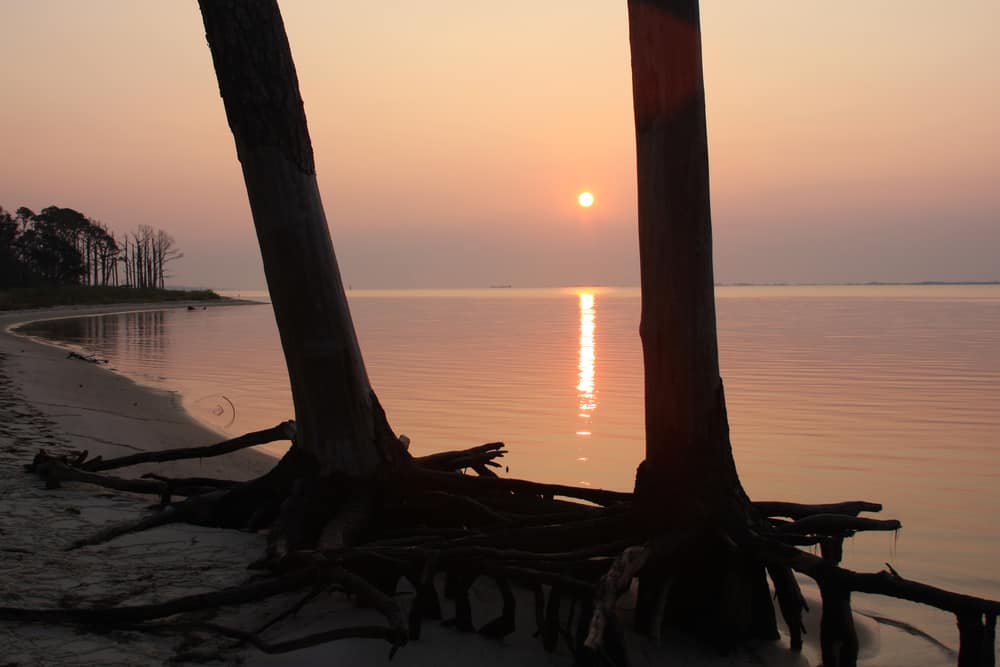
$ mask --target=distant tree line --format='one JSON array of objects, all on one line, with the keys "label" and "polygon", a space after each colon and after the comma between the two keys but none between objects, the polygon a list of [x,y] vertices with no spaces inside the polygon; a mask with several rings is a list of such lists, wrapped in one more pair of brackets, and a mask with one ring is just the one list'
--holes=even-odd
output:
[{"label": "distant tree line", "polygon": [[97,286],[128,286],[140,288],[164,288],[168,263],[182,257],[170,235],[147,225],[139,225],[134,231],[118,235],[101,222],[90,219],[74,209],[49,206],[36,213],[23,206],[12,213],[0,207],[0,288],[74,285]]}]

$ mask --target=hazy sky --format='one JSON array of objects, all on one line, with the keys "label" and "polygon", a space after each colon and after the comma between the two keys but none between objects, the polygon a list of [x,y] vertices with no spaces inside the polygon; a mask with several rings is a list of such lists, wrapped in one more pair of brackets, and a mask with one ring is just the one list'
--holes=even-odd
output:
[{"label": "hazy sky", "polygon": [[[356,287],[637,284],[638,268],[630,79],[625,0],[508,0],[502,4],[444,0],[361,2],[287,0],[281,4],[304,96],[326,210],[345,280]],[[1000,279],[1000,4],[999,0],[826,2],[802,0],[702,1],[717,278],[720,282],[975,280]],[[144,222],[171,232],[186,257],[175,265],[176,283],[237,288],[262,287],[263,277],[242,182],[195,0],[0,0],[0,206],[71,206],[122,231]],[[598,200],[590,211],[576,206],[576,194],[590,189]]]}]

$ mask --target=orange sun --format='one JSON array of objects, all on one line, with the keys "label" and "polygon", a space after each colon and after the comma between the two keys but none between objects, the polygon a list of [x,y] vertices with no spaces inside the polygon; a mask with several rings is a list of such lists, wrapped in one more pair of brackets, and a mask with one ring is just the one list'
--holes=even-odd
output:
[{"label": "orange sun", "polygon": [[579,194],[577,200],[580,206],[586,208],[591,207],[594,203],[595,199],[592,193],[586,191]]}]

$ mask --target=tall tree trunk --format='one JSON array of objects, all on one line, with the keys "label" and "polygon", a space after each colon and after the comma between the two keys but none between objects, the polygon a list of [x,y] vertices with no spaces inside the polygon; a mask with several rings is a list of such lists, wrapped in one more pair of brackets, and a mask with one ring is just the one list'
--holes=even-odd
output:
[{"label": "tall tree trunk", "polygon": [[313,154],[297,78],[281,16],[275,0],[248,3],[237,0],[199,0],[224,104],[242,167],[267,280],[290,379],[298,431],[297,446],[314,457],[324,472],[369,477],[387,456],[395,440],[372,391],[359,348],[318,189]]},{"label": "tall tree trunk", "polygon": [[645,381],[646,464],[658,477],[669,476],[671,492],[687,497],[719,498],[719,491],[738,483],[726,432],[719,432],[725,417],[719,366],[715,311],[707,139],[698,6],[697,0],[630,0],[629,13],[637,151],[638,201],[642,311],[640,330],[643,345]]},{"label": "tall tree trunk", "polygon": [[[739,481],[733,459],[719,367],[714,292],[707,138],[698,0],[628,0],[637,153],[638,203],[642,305],[640,332],[643,346],[645,387],[646,458],[637,472],[636,499],[658,521],[690,527],[703,533],[679,567],[689,572],[672,585],[678,621],[692,621],[700,632],[735,641],[749,635],[754,603],[763,614],[770,605],[760,564],[732,562],[716,535],[745,529],[752,509]],[[652,591],[665,583],[648,575],[639,620],[651,624]]]}]

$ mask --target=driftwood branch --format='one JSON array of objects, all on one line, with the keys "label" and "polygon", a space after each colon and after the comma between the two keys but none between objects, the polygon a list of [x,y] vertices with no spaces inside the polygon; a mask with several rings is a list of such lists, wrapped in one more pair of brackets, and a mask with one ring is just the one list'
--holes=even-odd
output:
[{"label": "driftwood branch", "polygon": [[899,530],[903,525],[897,520],[881,520],[838,514],[814,514],[777,527],[778,533],[823,534],[833,534],[858,531],[890,531]]},{"label": "driftwood branch", "polygon": [[756,545],[762,558],[769,563],[787,567],[813,578],[819,585],[823,601],[821,624],[821,647],[824,665],[828,667],[850,667],[857,663],[857,642],[850,614],[850,597],[853,592],[877,594],[927,605],[955,614],[958,622],[960,637],[959,667],[980,667],[994,664],[995,623],[1000,611],[1000,602],[944,590],[936,587],[905,579],[890,566],[878,573],[858,573],[838,566],[833,558],[822,558],[776,541],[764,538],[757,540]]},{"label": "driftwood branch", "polygon": [[385,617],[393,634],[394,644],[401,645],[406,643],[408,636],[408,627],[406,619],[400,607],[397,602],[374,586],[364,578],[343,568],[332,568],[325,571],[325,579],[340,584],[346,591],[355,595],[362,604],[373,608]]},{"label": "driftwood branch", "polygon": [[422,468],[446,471],[454,471],[479,465],[487,465],[500,466],[494,461],[508,453],[503,442],[493,442],[467,449],[437,453],[415,458],[413,462]]},{"label": "driftwood branch", "polygon": [[903,578],[894,570],[886,570],[876,573],[859,573],[837,566],[813,554],[769,540],[765,540],[760,555],[770,562],[782,563],[818,582],[831,581],[853,592],[878,594],[923,604],[956,614],[972,613],[1000,615],[1000,602],[949,591]]},{"label": "driftwood branch", "polygon": [[68,545],[67,550],[73,550],[87,546],[102,544],[125,535],[144,531],[153,528],[183,521],[187,519],[190,515],[188,508],[185,504],[181,504],[167,507],[154,514],[134,521],[116,523],[89,536],[77,540]]},{"label": "driftwood branch", "polygon": [[421,469],[413,469],[407,475],[412,483],[430,487],[434,487],[477,495],[484,495],[500,492],[516,492],[533,494],[545,497],[560,496],[584,500],[601,505],[610,505],[632,501],[633,494],[606,490],[555,484],[538,483],[525,480],[506,478],[476,477],[449,472]]},{"label": "driftwood branch", "polygon": [[862,512],[881,512],[882,504],[865,501],[852,501],[824,504],[803,504],[788,502],[762,501],[756,501],[751,504],[761,515],[769,517],[786,517],[797,520],[815,515],[826,514],[832,514],[856,516]]},{"label": "driftwood branch", "polygon": [[790,637],[790,643],[792,650],[798,652],[802,650],[805,627],[803,621],[803,612],[808,611],[808,606],[797,581],[792,571],[787,565],[769,564],[766,569],[772,581],[779,608],[785,621]]},{"label": "driftwood branch", "polygon": [[75,624],[96,626],[119,624],[132,624],[169,617],[177,614],[215,608],[225,605],[245,604],[304,587],[315,582],[322,573],[319,567],[305,567],[273,578],[222,590],[181,597],[155,604],[112,607],[41,609],[0,607],[0,619],[24,622],[51,624]]},{"label": "driftwood branch", "polygon": [[129,479],[99,474],[66,465],[58,461],[54,460],[47,463],[36,465],[35,470],[39,476],[43,478],[49,488],[57,488],[62,481],[74,481],[86,483],[121,491],[162,496],[168,493],[169,488],[167,483],[162,481],[149,479]]},{"label": "driftwood branch", "polygon": [[300,611],[310,602],[325,592],[330,592],[334,588],[327,585],[321,585],[314,587],[291,606],[274,616],[252,632],[252,635],[257,636],[288,618],[296,615]]},{"label": "driftwood branch", "polygon": [[[407,638],[406,626],[402,612],[397,603],[357,575],[341,568],[313,565],[302,567],[273,578],[219,591],[182,597],[156,604],[115,607],[60,609],[31,609],[0,607],[0,619],[22,622],[73,624],[93,626],[114,626],[150,632],[167,630],[202,629],[217,632],[250,643],[266,652],[283,653],[337,639],[352,638],[375,638],[387,640],[395,646],[405,645]],[[169,623],[144,625],[143,622],[165,618],[182,613],[249,603],[312,585],[317,581],[338,585],[384,615],[389,623],[388,627],[341,628],[275,644],[264,643],[255,633],[204,623]]]},{"label": "driftwood branch", "polygon": [[172,461],[197,458],[206,458],[224,455],[242,449],[281,440],[293,440],[295,436],[295,422],[286,421],[271,428],[246,434],[214,445],[199,447],[170,449],[151,452],[144,452],[111,459],[97,459],[83,463],[78,467],[91,472],[96,472],[147,463]]},{"label": "driftwood branch", "polygon": [[296,651],[334,641],[350,639],[374,639],[386,641],[393,645],[390,657],[401,644],[397,633],[393,628],[384,626],[352,626],[332,629],[278,642],[269,642],[262,639],[256,633],[209,622],[165,622],[161,623],[126,625],[123,629],[152,633],[171,633],[189,631],[205,631],[240,640],[241,643],[249,644],[266,654],[282,654]]}]

